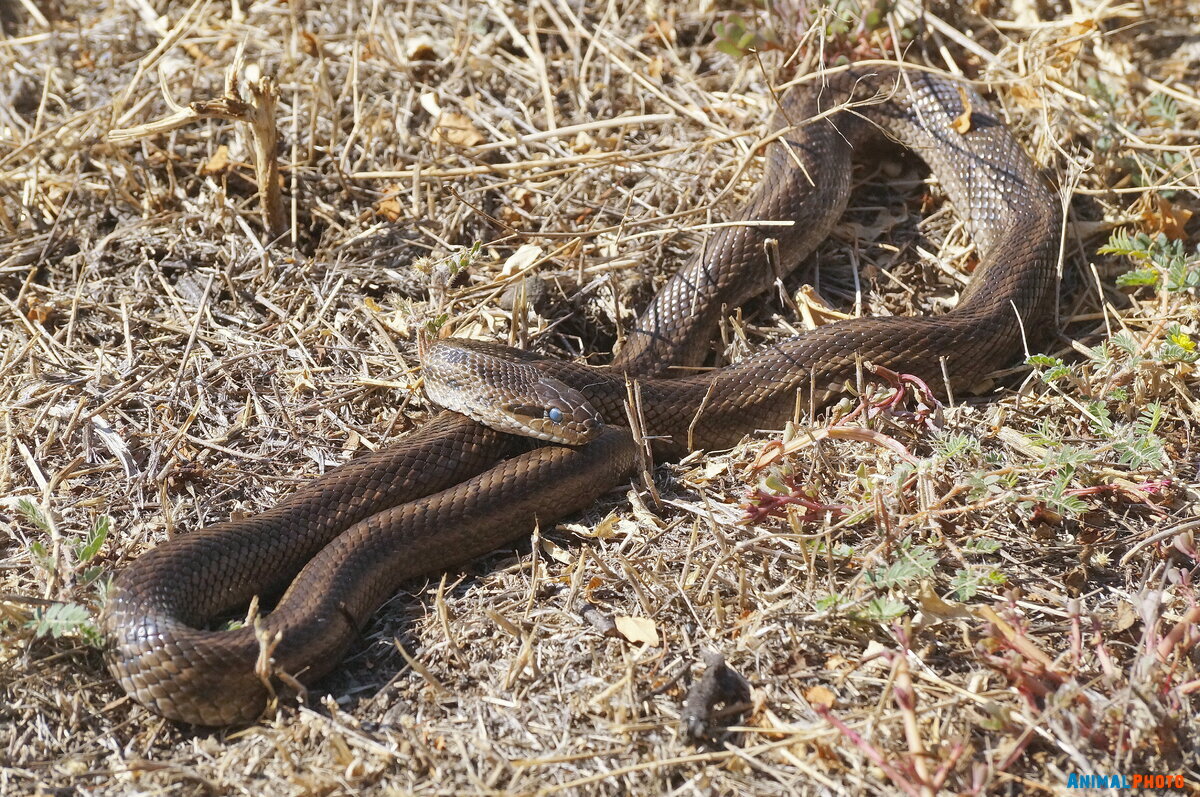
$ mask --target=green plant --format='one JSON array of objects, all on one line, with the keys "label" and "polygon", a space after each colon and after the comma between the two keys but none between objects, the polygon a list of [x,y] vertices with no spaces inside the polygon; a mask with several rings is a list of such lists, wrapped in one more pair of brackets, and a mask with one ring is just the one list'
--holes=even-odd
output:
[{"label": "green plant", "polygon": [[[77,562],[83,564],[90,562],[99,552],[109,535],[111,520],[108,516],[101,516],[83,540],[78,541],[72,548]],[[94,582],[104,573],[103,568],[95,565],[84,569],[77,577],[77,582],[84,585]]]},{"label": "green plant", "polygon": [[1067,469],[1076,470],[1092,462],[1095,458],[1095,454],[1090,450],[1078,446],[1056,443],[1059,447],[1048,452],[1041,463],[1042,470],[1052,470]]},{"label": "green plant", "polygon": [[[103,644],[103,636],[88,608],[77,602],[53,602],[35,610],[25,626],[32,629],[35,636],[58,638],[74,634],[88,644],[97,647]],[[100,516],[82,539],[77,539],[70,547],[76,567],[83,567],[75,572],[75,583],[81,586],[96,583],[105,572],[101,566],[85,566],[97,556],[108,538],[111,528],[111,519],[107,516]],[[53,526],[45,511],[33,501],[22,499],[17,502],[18,513],[37,530],[48,535],[53,534]],[[38,566],[51,574],[57,571],[58,563],[42,539],[33,539],[27,544],[31,557]]]},{"label": "green plant", "polygon": [[744,57],[753,52],[780,48],[778,40],[771,31],[762,31],[752,28],[741,15],[735,13],[729,15],[724,22],[718,22],[714,27],[716,38],[715,46],[719,51],[736,58]]},{"label": "green plant", "polygon": [[979,453],[981,449],[979,439],[964,433],[947,431],[940,434],[934,439],[934,449],[937,456],[944,461],[951,460],[961,455]]},{"label": "green plant", "polygon": [[1150,96],[1147,109],[1147,115],[1169,127],[1175,126],[1179,110],[1177,101],[1171,97],[1157,92]]},{"label": "green plant", "polygon": [[[111,528],[111,519],[107,516],[100,516],[82,540],[77,540],[71,548],[76,564],[85,565],[96,557],[107,539]],[[17,504],[18,512],[35,528],[48,535],[52,533],[52,525],[44,511],[35,503],[27,499],[20,499]],[[48,572],[54,572],[57,566],[53,557],[42,540],[32,540],[29,544],[30,555],[40,567]],[[82,585],[93,583],[104,571],[99,567],[87,567],[76,576],[76,581]]]},{"label": "green plant", "polygon": [[1161,232],[1152,237],[1143,231],[1132,235],[1123,229],[1112,232],[1108,243],[1098,249],[1099,254],[1114,254],[1131,258],[1137,264],[1136,268],[1118,278],[1117,285],[1123,287],[1154,286],[1173,293],[1195,290],[1200,287],[1200,249],[1189,254],[1185,249],[1183,241],[1169,238]]},{"label": "green plant", "polygon": [[988,554],[996,552],[1003,545],[1000,541],[992,538],[982,537],[969,540],[960,547],[964,553],[971,553]]},{"label": "green plant", "polygon": [[[1076,471],[1074,467],[1064,467],[1055,474],[1052,478],[1049,490],[1040,496],[1040,503],[1051,511],[1064,516],[1077,516],[1086,511],[1087,505],[1082,499],[1069,493],[1070,486],[1075,477]],[[1031,511],[1038,502],[1030,501],[1021,501],[1020,506],[1027,511]]]},{"label": "green plant", "polygon": [[985,474],[981,476],[972,474],[966,478],[966,483],[969,488],[968,500],[975,502],[981,501],[1011,492],[1015,488],[1017,481],[1017,475],[1014,471],[1002,474],[994,473]]},{"label": "green plant", "polygon": [[1181,362],[1193,363],[1200,360],[1200,351],[1195,340],[1188,334],[1184,332],[1179,324],[1175,322],[1166,331],[1166,340],[1156,353],[1156,359],[1162,363]]},{"label": "green plant", "polygon": [[450,257],[450,264],[451,278],[459,272],[469,267],[478,257],[481,250],[481,241],[476,240],[470,248],[465,248]]},{"label": "green plant", "polygon": [[33,618],[26,622],[26,626],[33,629],[35,636],[42,637],[47,636],[58,638],[74,634],[93,647],[101,647],[103,643],[103,634],[95,623],[91,613],[86,607],[76,603],[66,602],[52,604],[46,607],[35,610]]},{"label": "green plant", "polygon": [[901,586],[916,579],[929,576],[938,562],[939,556],[927,546],[912,543],[910,538],[905,541],[897,552],[897,559],[886,566],[866,573],[865,578],[867,583],[878,589],[887,589],[894,586]]},{"label": "green plant", "polygon": [[1065,364],[1061,358],[1040,354],[1035,354],[1027,357],[1026,364],[1033,368],[1040,378],[1050,385],[1071,375],[1071,368]]},{"label": "green plant", "polygon": [[982,572],[976,569],[960,568],[950,582],[955,599],[959,601],[966,601],[973,597],[985,586],[1001,586],[1007,583],[1007,576],[995,569],[988,569]]},{"label": "green plant", "polygon": [[1135,469],[1164,467],[1166,458],[1163,440],[1155,433],[1165,411],[1160,403],[1154,402],[1143,409],[1132,423],[1114,422],[1105,408],[1097,403],[1091,404],[1091,424],[1093,432],[1107,441],[1117,455],[1120,463]]},{"label": "green plant", "polygon": [[[48,535],[52,533],[51,523],[41,508],[28,499],[20,499],[17,504],[18,513],[31,525],[38,530]],[[32,559],[40,568],[48,573],[54,573],[57,568],[54,557],[41,540],[34,539],[29,544],[29,551]]]},{"label": "green plant", "polygon": [[864,607],[855,613],[856,617],[863,620],[882,622],[888,622],[906,614],[908,610],[907,605],[901,601],[885,597],[877,597],[868,601]]}]

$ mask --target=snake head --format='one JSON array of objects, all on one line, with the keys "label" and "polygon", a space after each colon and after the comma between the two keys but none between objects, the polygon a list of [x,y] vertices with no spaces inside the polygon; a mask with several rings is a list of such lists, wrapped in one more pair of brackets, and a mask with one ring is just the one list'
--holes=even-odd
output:
[{"label": "snake head", "polygon": [[498,431],[569,445],[582,445],[594,439],[603,428],[603,420],[580,392],[560,381],[542,373],[527,354],[493,344],[446,339],[428,345],[421,353],[427,395],[434,403],[463,414]]},{"label": "snake head", "polygon": [[604,424],[598,414],[578,391],[553,378],[540,375],[538,381],[529,384],[526,392],[518,398],[501,404],[499,408],[525,435],[544,440],[572,445],[581,445],[595,438]]}]

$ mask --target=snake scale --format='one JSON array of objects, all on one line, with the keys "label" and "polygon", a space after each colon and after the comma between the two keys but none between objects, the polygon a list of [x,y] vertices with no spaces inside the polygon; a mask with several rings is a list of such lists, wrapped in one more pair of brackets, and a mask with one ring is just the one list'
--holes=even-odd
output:
[{"label": "snake scale", "polygon": [[[1062,218],[1058,200],[996,113],[967,84],[914,68],[858,66],[820,76],[790,90],[780,101],[761,183],[738,219],[795,222],[790,226],[736,225],[720,228],[642,313],[610,368],[596,368],[478,344],[431,346],[425,364],[478,366],[484,359],[501,364],[496,386],[503,391],[506,369],[533,369],[555,387],[539,399],[499,402],[539,428],[569,420],[581,395],[587,411],[584,434],[579,445],[533,444],[446,410],[389,449],[353,461],[298,491],[272,510],[174,537],[136,560],[117,577],[104,613],[110,668],[129,695],[162,716],[198,725],[253,722],[267,703],[272,674],[286,673],[308,684],[333,668],[376,608],[406,580],[470,560],[592,503],[632,471],[637,455],[626,421],[627,377],[637,377],[643,428],[658,457],[677,457],[689,450],[726,448],[753,430],[779,428],[800,404],[823,404],[854,378],[857,359],[871,362],[961,388],[1018,359],[1025,344],[1051,326]],[[805,258],[829,232],[848,203],[853,153],[882,135],[902,143],[925,160],[976,243],[979,262],[955,309],[936,317],[865,317],[822,326],[722,368],[666,379],[669,365],[700,366],[724,311],[767,289]],[[283,594],[256,629],[208,630],[206,625],[245,606],[253,597]]]}]

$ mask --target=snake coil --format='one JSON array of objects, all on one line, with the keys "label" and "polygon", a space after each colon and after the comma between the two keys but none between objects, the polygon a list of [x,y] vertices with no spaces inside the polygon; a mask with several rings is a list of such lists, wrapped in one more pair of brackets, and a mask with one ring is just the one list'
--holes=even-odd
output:
[{"label": "snake coil", "polygon": [[[966,387],[1020,356],[1024,331],[1033,336],[1050,326],[1061,225],[1060,204],[995,112],[968,85],[915,69],[858,67],[824,75],[785,94],[773,125],[783,133],[769,146],[761,186],[738,217],[748,223],[721,228],[683,269],[670,280],[637,322],[611,368],[599,369],[481,345],[438,354],[473,369],[475,356],[495,356],[528,378],[530,369],[548,380],[532,399],[500,395],[513,424],[554,440],[553,429],[582,400],[594,413],[581,421],[587,445],[535,447],[450,412],[444,413],[394,446],[346,465],[304,488],[271,510],[173,538],[136,560],[116,579],[104,617],[111,671],[134,699],[166,717],[206,726],[254,721],[267,703],[271,673],[282,671],[309,683],[334,667],[373,611],[405,581],[481,555],[559,517],[583,509],[627,475],[636,460],[624,409],[627,376],[639,378],[643,427],[660,457],[729,446],[752,430],[778,428],[791,417],[799,395],[816,388],[801,404],[823,403],[842,389],[860,358],[940,384],[944,372],[955,387]],[[867,317],[823,326],[727,367],[678,379],[661,378],[670,365],[700,365],[723,311],[772,286],[779,270],[790,271],[826,236],[848,202],[853,151],[881,134],[901,142],[925,159],[975,241],[980,262],[954,310],[937,317]],[[206,630],[205,624],[261,595],[284,595],[256,629]],[[764,254],[770,238],[778,242],[775,269]],[[271,653],[272,669],[259,666],[263,646]],[[755,225],[763,221],[793,221],[790,227]]]}]

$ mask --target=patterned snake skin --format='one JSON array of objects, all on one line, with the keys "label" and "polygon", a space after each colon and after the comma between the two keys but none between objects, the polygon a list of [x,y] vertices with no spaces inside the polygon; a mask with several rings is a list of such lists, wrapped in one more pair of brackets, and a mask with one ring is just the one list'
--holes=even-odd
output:
[{"label": "patterned snake skin", "polygon": [[[130,696],[165,717],[205,725],[251,722],[260,715],[281,673],[309,684],[335,666],[374,610],[406,580],[469,560],[587,506],[629,474],[637,458],[626,421],[627,374],[639,376],[644,431],[660,457],[729,446],[751,430],[779,428],[797,407],[823,403],[854,379],[857,358],[942,383],[943,365],[952,385],[965,388],[1021,356],[1025,337],[1036,342],[1051,321],[1061,226],[1059,202],[993,110],[966,85],[914,69],[855,67],[810,82],[787,93],[774,123],[786,133],[769,145],[762,185],[739,219],[795,221],[794,226],[733,226],[720,229],[685,268],[671,279],[638,322],[610,369],[597,369],[479,345],[462,350],[527,363],[586,399],[606,424],[592,424],[587,445],[536,447],[447,411],[392,448],[354,462],[309,485],[272,510],[174,538],[136,560],[115,582],[104,618],[111,670]],[[927,162],[978,246],[979,263],[955,310],[936,317],[867,317],[823,326],[729,366],[677,379],[661,378],[672,365],[700,365],[722,313],[773,285],[779,272],[789,272],[825,237],[847,204],[853,151],[882,134],[911,148]],[[256,629],[204,630],[214,618],[234,612],[256,595],[271,596],[284,595]],[[559,409],[519,405],[516,413],[555,420]],[[767,238],[779,241],[774,265],[764,254]],[[263,647],[270,649],[272,666],[257,665]]]}]

